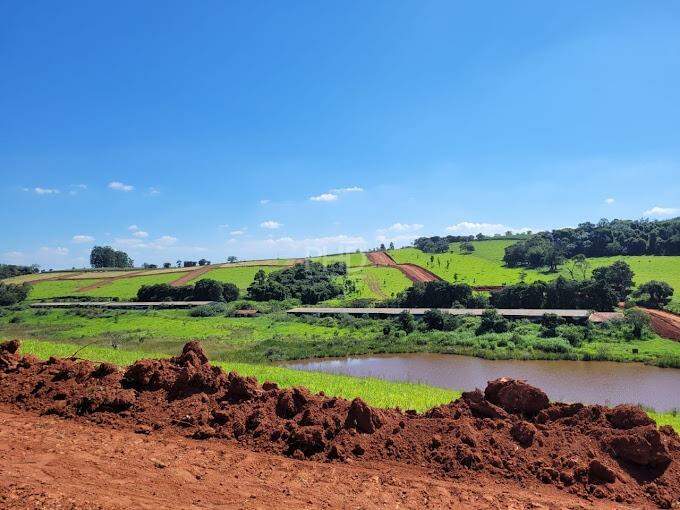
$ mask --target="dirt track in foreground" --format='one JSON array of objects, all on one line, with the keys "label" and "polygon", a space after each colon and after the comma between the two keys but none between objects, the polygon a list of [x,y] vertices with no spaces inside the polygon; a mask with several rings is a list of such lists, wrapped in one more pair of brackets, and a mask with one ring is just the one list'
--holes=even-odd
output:
[{"label": "dirt track in foreground", "polygon": [[[52,462],[66,481],[79,478],[77,466],[61,465],[62,458],[72,458],[81,463],[90,461],[97,451],[107,459],[106,467],[94,470],[115,481],[111,485],[129,493],[130,471],[165,469],[172,465],[189,482],[192,476],[209,485],[208,474],[194,471],[195,462],[206,468],[214,464],[213,448],[241,447],[278,460],[285,470],[302,470],[291,478],[304,480],[290,488],[304,494],[310,507],[334,497],[332,506],[340,506],[338,484],[349,494],[360,495],[370,481],[353,467],[374,467],[370,480],[392,471],[402,478],[416,476],[420,484],[451,483],[477,499],[480,487],[494,495],[483,504],[465,504],[467,508],[503,508],[519,502],[549,489],[558,508],[570,507],[566,502],[603,500],[619,508],[671,508],[680,504],[680,438],[669,426],[658,429],[641,409],[631,406],[606,407],[551,403],[541,390],[511,379],[492,380],[484,391],[465,392],[461,399],[420,414],[393,409],[374,409],[359,399],[351,401],[312,394],[304,388],[286,389],[212,368],[199,342],[189,342],[177,358],[139,361],[122,371],[113,365],[63,359],[38,360],[18,353],[19,341],[0,343],[0,409],[16,409],[20,415],[58,415],[71,424],[106,427],[107,434],[139,432],[139,441],[120,440],[112,458],[107,441],[98,441],[88,447],[88,439],[57,432],[67,443],[52,449],[37,445],[34,465],[15,461],[19,453],[48,437],[37,428],[28,433],[14,430],[19,427],[3,423],[1,430],[17,439],[0,443],[14,452],[0,457],[3,474],[26,465],[38,473],[24,482],[30,484]],[[398,487],[400,497],[413,497],[412,507],[425,507],[432,494],[422,488],[413,492],[412,484],[389,481],[387,489],[378,484],[365,506],[395,506],[393,491]],[[179,455],[156,458],[156,439],[166,434],[199,440],[184,459]],[[232,462],[213,471],[215,485],[225,481],[219,470],[232,469],[225,479],[247,476],[243,466]],[[310,482],[303,475],[343,472],[325,486],[322,477]],[[97,481],[91,488],[100,499],[110,497],[111,489]],[[267,466],[257,465],[255,474],[245,482],[266,477]],[[462,506],[448,493],[437,505]],[[10,488],[4,490],[34,494],[37,486]],[[166,487],[180,497],[191,498],[181,487]],[[158,489],[152,482],[144,497],[151,498]],[[229,488],[233,497],[241,497],[241,486]],[[270,498],[258,506],[271,507]],[[154,440],[137,448],[145,438]],[[60,494],[58,482],[51,492]],[[295,465],[293,459],[308,463]]]},{"label": "dirt track in foreground", "polygon": [[480,475],[476,485],[434,477],[424,469],[394,464],[359,462],[344,464],[303,461],[251,451],[230,442],[214,440],[199,441],[160,431],[145,435],[126,429],[117,430],[86,423],[33,414],[0,403],[0,509],[129,509],[302,508],[401,508],[515,509],[534,508],[556,509],[615,508],[611,503],[584,501],[543,485],[524,487]]},{"label": "dirt track in foreground", "polygon": [[418,265],[408,263],[404,264],[397,264],[387,252],[368,252],[366,254],[368,259],[376,266],[382,266],[393,267],[400,270],[407,278],[414,282],[425,282],[441,280],[442,279],[430,271]]}]

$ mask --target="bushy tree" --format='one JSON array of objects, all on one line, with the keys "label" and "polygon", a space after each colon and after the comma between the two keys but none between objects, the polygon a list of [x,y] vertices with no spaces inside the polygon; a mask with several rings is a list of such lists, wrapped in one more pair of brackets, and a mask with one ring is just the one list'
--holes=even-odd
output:
[{"label": "bushy tree", "polygon": [[637,308],[625,309],[624,314],[626,322],[631,328],[631,333],[634,338],[641,339],[645,330],[650,325],[650,317],[644,312]]},{"label": "bushy tree", "polygon": [[595,281],[601,282],[609,286],[615,293],[618,300],[625,300],[629,293],[633,285],[633,278],[634,274],[629,265],[624,261],[616,261],[611,265],[597,268],[592,271],[592,276]]},{"label": "bushy tree", "polygon": [[653,280],[643,284],[637,288],[633,294],[636,303],[645,306],[652,308],[663,308],[669,303],[674,293],[674,290],[667,282]]},{"label": "bushy tree", "polygon": [[395,322],[398,327],[402,330],[407,333],[411,333],[415,330],[416,326],[415,321],[412,314],[406,310],[404,310],[396,317]]},{"label": "bushy tree", "polygon": [[297,264],[292,267],[273,272],[267,275],[261,270],[256,273],[253,283],[248,287],[248,296],[252,299],[259,301],[270,300],[281,300],[289,298],[298,298],[305,304],[313,304],[339,296],[344,292],[343,286],[336,282],[338,276],[346,274],[346,264],[340,262],[325,266],[319,262],[306,261],[305,263]]},{"label": "bushy tree", "polygon": [[5,264],[0,264],[0,279],[4,279],[22,275],[33,274],[39,272],[39,265],[24,266]]},{"label": "bushy tree", "polygon": [[198,301],[223,301],[223,286],[221,282],[211,279],[201,279],[195,283],[193,295],[192,299]]},{"label": "bushy tree", "polygon": [[423,320],[428,330],[444,330],[444,316],[440,310],[436,309],[430,309],[425,312],[423,316]]},{"label": "bushy tree", "polygon": [[116,268],[128,268],[133,267],[134,261],[124,252],[115,250],[109,246],[96,246],[91,250],[90,259],[90,263],[93,268],[105,268],[109,267]]},{"label": "bushy tree", "polygon": [[228,282],[223,284],[223,299],[228,302],[234,301],[239,298],[240,292],[239,288],[233,283]]},{"label": "bushy tree", "polygon": [[469,254],[475,251],[475,248],[473,244],[469,242],[463,242],[459,244],[459,252],[462,254]]},{"label": "bushy tree", "polygon": [[0,306],[7,306],[15,304],[25,300],[30,292],[30,285],[25,283],[23,284],[8,284],[0,282]]},{"label": "bushy tree", "polygon": [[503,317],[494,309],[486,309],[481,316],[481,321],[476,331],[476,335],[492,332],[497,333],[502,333],[509,330],[509,321]]},{"label": "bushy tree", "polygon": [[564,323],[564,319],[556,314],[552,313],[547,313],[542,316],[541,323],[541,336],[551,338],[557,336],[557,328]]},{"label": "bushy tree", "polygon": [[438,281],[428,282],[417,282],[403,292],[398,295],[396,300],[400,306],[409,307],[432,308],[450,308],[456,305],[466,306],[472,295],[472,290],[470,286],[462,283],[454,284],[444,281]]}]

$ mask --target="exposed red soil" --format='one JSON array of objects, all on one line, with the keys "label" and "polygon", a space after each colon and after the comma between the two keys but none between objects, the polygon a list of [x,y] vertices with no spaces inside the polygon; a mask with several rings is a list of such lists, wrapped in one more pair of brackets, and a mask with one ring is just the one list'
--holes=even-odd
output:
[{"label": "exposed red soil", "polygon": [[196,279],[215,268],[215,266],[203,266],[196,269],[190,271],[179,278],[170,282],[170,286],[176,287],[183,286]]},{"label": "exposed red soil", "polygon": [[398,264],[392,259],[390,255],[385,252],[367,252],[367,257],[375,266],[385,266],[397,268],[408,278],[414,282],[425,282],[441,280],[442,279],[430,271],[418,265],[409,263],[402,264]]},{"label": "exposed red soil", "polygon": [[[680,437],[669,427],[656,428],[643,411],[633,406],[608,407],[550,403],[543,392],[520,381],[501,379],[490,382],[485,391],[466,392],[461,399],[423,413],[372,408],[358,398],[352,401],[311,394],[304,388],[280,389],[273,383],[260,384],[210,365],[200,344],[190,341],[179,356],[165,360],[142,360],[122,371],[113,365],[54,358],[44,362],[19,354],[17,340],[0,345],[0,401],[33,413],[54,415],[115,429],[132,429],[141,434],[175,433],[221,445],[224,440],[258,452],[338,465],[369,462],[384,473],[397,464],[404,473],[423,469],[436,478],[455,481],[467,487],[482,487],[480,480],[501,480],[513,497],[531,487],[546,485],[568,498],[575,496],[635,507],[669,507],[680,504]],[[309,506],[321,503],[312,496]],[[259,506],[270,506],[267,499]]]},{"label": "exposed red soil", "polygon": [[676,315],[671,312],[647,308],[642,308],[648,315],[650,317],[652,329],[659,335],[666,338],[680,341],[680,316]]}]

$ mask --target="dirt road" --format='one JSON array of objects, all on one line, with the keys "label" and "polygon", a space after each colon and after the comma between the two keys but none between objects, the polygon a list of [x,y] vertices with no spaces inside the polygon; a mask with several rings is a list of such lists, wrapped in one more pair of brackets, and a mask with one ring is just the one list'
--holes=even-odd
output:
[{"label": "dirt road", "polygon": [[666,338],[680,341],[680,316],[674,314],[670,312],[654,309],[646,308],[642,308],[650,317],[652,329],[659,335]]},{"label": "dirt road", "polygon": [[203,266],[196,269],[191,270],[187,273],[183,275],[179,278],[175,280],[170,282],[170,286],[177,287],[185,285],[194,280],[199,278],[202,275],[210,271],[216,267],[211,265],[209,266]]},{"label": "dirt road", "polygon": [[425,282],[441,280],[442,279],[430,271],[418,265],[408,263],[404,264],[398,264],[392,259],[390,255],[385,252],[370,252],[366,254],[368,259],[376,266],[385,266],[397,268],[408,278],[414,282]]},{"label": "dirt road", "polygon": [[146,435],[125,429],[119,430],[47,416],[39,416],[1,404],[0,412],[0,509],[121,509],[314,508],[486,508],[607,509],[616,508],[612,503],[589,502],[541,484],[527,487],[481,475],[475,485],[433,477],[425,469],[380,463],[360,462],[344,464],[301,461],[247,450],[227,441],[198,441],[159,431]]}]

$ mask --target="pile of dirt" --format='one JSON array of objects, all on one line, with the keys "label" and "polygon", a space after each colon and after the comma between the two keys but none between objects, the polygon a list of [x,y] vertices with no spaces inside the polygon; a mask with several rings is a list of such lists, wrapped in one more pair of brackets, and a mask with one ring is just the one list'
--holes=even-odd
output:
[{"label": "pile of dirt", "polygon": [[199,342],[189,342],[178,357],[162,360],[142,360],[122,371],[113,365],[52,358],[46,362],[18,354],[18,341],[0,345],[0,400],[34,412],[91,421],[114,428],[129,428],[146,435],[160,429],[174,430],[196,439],[216,438],[235,441],[254,450],[319,461],[351,462],[356,459],[379,462],[387,461],[424,467],[439,476],[473,481],[480,473],[523,484],[541,482],[582,497],[669,508],[680,501],[680,438],[669,426],[658,429],[641,409],[631,406],[606,407],[577,404],[550,403],[544,392],[523,382],[510,379],[492,380],[484,391],[464,392],[461,399],[420,414],[396,409],[375,409],[358,398],[352,401],[312,394],[304,388],[281,389],[269,382],[262,383],[211,366]]}]

